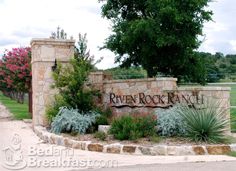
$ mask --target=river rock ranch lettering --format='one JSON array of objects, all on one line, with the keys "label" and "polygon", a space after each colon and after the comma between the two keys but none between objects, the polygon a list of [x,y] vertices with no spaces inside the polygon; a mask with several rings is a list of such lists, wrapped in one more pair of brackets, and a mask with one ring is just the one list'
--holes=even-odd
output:
[{"label": "river rock ranch lettering", "polygon": [[186,103],[191,105],[198,104],[204,104],[204,96],[202,95],[181,94],[170,93],[164,94],[151,95],[147,95],[143,93],[141,93],[134,95],[117,95],[114,93],[110,93],[109,95],[110,103],[112,107],[120,107],[125,106],[134,107],[142,105],[143,106],[150,107],[169,106],[178,103]]}]

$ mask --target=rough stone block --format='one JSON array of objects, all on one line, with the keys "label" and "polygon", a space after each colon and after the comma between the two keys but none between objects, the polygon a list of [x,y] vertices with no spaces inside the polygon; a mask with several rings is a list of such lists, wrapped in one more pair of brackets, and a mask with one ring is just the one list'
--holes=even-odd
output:
[{"label": "rough stone block", "polygon": [[73,144],[72,140],[69,138],[64,138],[64,144],[66,147],[70,147],[71,148]]},{"label": "rough stone block", "polygon": [[77,149],[82,149],[81,144],[81,142],[79,141],[73,141],[72,148]]},{"label": "rough stone block", "polygon": [[206,153],[206,152],[202,146],[193,146],[192,148],[195,154],[198,155],[205,155]]},{"label": "rough stone block", "polygon": [[213,145],[211,146],[206,146],[206,147],[208,154],[215,155],[219,155],[226,154],[230,152],[231,152],[231,150],[230,146],[226,145],[222,145],[216,146],[218,145]]},{"label": "rough stone block", "polygon": [[90,151],[102,152],[103,150],[103,145],[99,144],[88,144],[87,149],[88,147],[89,152]]},{"label": "rough stone block", "polygon": [[98,131],[105,132],[103,133],[108,133],[109,129],[110,129],[110,125],[99,125],[98,127]]},{"label": "rough stone block", "polygon": [[136,147],[137,146],[130,146],[124,145],[123,148],[123,152],[126,153],[135,153]]},{"label": "rough stone block", "polygon": [[119,154],[121,151],[121,145],[113,145],[115,146],[110,145],[112,146],[107,146],[107,148],[106,152],[109,153],[114,153]]}]

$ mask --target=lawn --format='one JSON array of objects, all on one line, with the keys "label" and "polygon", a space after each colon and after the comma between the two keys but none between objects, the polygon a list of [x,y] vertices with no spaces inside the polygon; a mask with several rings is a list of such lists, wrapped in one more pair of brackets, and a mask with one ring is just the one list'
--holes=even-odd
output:
[{"label": "lawn", "polygon": [[0,93],[0,103],[1,103],[7,107],[9,111],[13,114],[14,118],[18,120],[27,119],[31,118],[31,117],[28,112],[28,105],[27,103],[21,104],[17,103],[16,101],[9,98],[3,95],[1,91]]},{"label": "lawn", "polygon": [[231,130],[232,132],[236,132],[236,108],[231,108]]},{"label": "lawn", "polygon": [[236,106],[236,85],[232,85],[230,86],[231,88],[231,104],[232,106]]}]

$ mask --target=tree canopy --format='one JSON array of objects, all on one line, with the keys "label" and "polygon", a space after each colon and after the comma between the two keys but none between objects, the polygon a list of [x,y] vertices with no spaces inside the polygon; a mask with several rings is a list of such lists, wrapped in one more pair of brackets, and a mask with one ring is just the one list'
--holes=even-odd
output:
[{"label": "tree canopy", "polygon": [[106,40],[104,48],[108,48],[116,54],[116,62],[120,62],[122,66],[141,65],[147,72],[150,77],[155,76],[159,71],[163,74],[174,76],[179,78],[184,77],[196,78],[196,72],[194,77],[192,77],[193,71],[198,69],[194,68],[199,66],[201,60],[197,58],[197,55],[194,55],[194,51],[198,48],[201,42],[198,38],[198,36],[203,34],[202,30],[204,22],[211,20],[212,11],[206,10],[209,0],[139,0],[105,0],[102,9],[102,16],[112,21],[112,29],[113,33]]},{"label": "tree canopy", "polygon": [[18,102],[23,103],[24,101],[24,93],[28,92],[30,88],[31,84],[31,49],[28,47],[22,47],[18,48],[13,48],[12,50],[6,51],[5,52],[3,56],[0,60],[0,90],[4,93],[12,98],[17,98]]}]

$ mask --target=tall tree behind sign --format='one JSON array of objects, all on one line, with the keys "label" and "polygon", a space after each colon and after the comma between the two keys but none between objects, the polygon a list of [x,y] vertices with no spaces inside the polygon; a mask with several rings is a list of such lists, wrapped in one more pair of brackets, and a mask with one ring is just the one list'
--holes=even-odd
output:
[{"label": "tall tree behind sign", "polygon": [[141,65],[146,69],[149,77],[156,76],[157,72],[161,72],[162,74],[169,75],[179,78],[183,78],[186,77],[196,79],[192,81],[205,82],[201,75],[194,72],[199,72],[196,68],[203,62],[194,55],[194,51],[198,48],[201,42],[198,40],[198,36],[202,34],[203,23],[211,20],[212,11],[205,10],[211,0],[108,0],[103,2],[102,11],[102,16],[112,21],[112,28],[113,34],[109,36],[106,40],[104,48],[108,48],[116,54],[116,62],[120,62],[122,66]]}]

